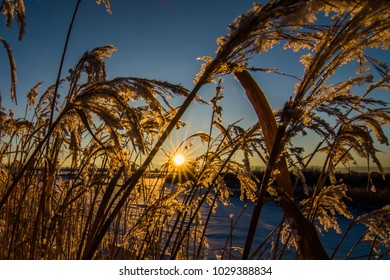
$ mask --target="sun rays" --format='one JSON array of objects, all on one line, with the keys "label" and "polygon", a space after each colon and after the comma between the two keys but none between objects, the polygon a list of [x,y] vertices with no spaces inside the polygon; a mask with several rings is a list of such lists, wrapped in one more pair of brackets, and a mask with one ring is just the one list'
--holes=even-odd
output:
[{"label": "sun rays", "polygon": [[184,157],[182,154],[178,154],[174,156],[173,161],[176,166],[180,166],[185,162],[185,158]]}]

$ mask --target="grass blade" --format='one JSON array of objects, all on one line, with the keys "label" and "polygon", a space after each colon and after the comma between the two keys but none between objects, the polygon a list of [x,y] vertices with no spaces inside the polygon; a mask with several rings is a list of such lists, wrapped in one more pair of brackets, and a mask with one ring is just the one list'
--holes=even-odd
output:
[{"label": "grass blade", "polygon": [[[234,73],[246,91],[247,96],[256,112],[261,127],[263,132],[267,148],[269,153],[271,153],[274,144],[277,131],[277,123],[272,110],[270,106],[264,93],[249,73],[248,71]],[[280,172],[277,177],[277,182],[280,189],[292,196],[292,185],[288,170],[287,164],[284,156],[281,156],[279,162],[277,162],[277,168]]]},{"label": "grass blade", "polygon": [[[267,168],[269,170],[273,166],[275,161],[275,166],[279,171],[276,179],[281,197],[280,203],[293,231],[297,233],[296,238],[298,249],[303,259],[329,259],[318,237],[315,227],[310,221],[305,218],[290,198],[292,194],[292,185],[288,169],[286,160],[284,156],[280,156],[277,162],[278,153],[275,154],[274,150],[279,151],[283,149],[276,147],[280,145],[279,133],[276,120],[264,93],[253,78],[247,71],[234,73],[246,91],[247,96],[255,110],[258,117],[261,128],[262,128],[268,151],[271,155],[270,161]],[[265,188],[268,186],[269,176],[265,176],[260,190],[258,199],[254,208],[246,242],[243,258],[248,258],[263,204],[263,198],[265,194]]]}]

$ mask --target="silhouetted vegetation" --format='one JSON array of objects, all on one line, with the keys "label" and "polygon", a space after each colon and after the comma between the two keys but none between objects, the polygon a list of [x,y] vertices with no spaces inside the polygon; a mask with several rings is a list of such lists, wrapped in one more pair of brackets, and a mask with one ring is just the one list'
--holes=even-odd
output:
[{"label": "silhouetted vegetation", "polygon": [[[336,174],[337,180],[345,183],[348,187],[347,196],[344,201],[350,208],[360,212],[366,212],[380,209],[389,204],[390,204],[390,174],[386,174],[385,178],[378,172],[367,173],[357,172],[353,172],[347,173],[341,172]],[[309,190],[309,195],[312,195],[313,186],[316,185],[320,177],[321,171],[317,169],[309,169],[303,173],[306,180],[305,182]],[[232,173],[224,174],[224,180],[226,184],[236,196],[239,196],[241,187],[240,182],[236,175]],[[302,184],[298,184],[297,188],[295,192],[295,197],[298,202],[309,196],[305,192]],[[256,177],[259,183],[264,176],[264,172],[258,171],[254,171],[252,176]],[[290,174],[291,181],[297,179],[291,172]],[[326,184],[330,184],[330,180],[328,178]],[[267,197],[273,197],[269,193]]]},{"label": "silhouetted vegetation", "polygon": [[[389,256],[390,241],[390,212],[388,179],[377,155],[377,144],[390,144],[383,128],[390,123],[390,109],[387,103],[370,95],[390,89],[390,71],[387,65],[371,55],[370,49],[388,49],[390,42],[390,0],[273,0],[263,5],[255,3],[252,8],[234,20],[225,36],[218,38],[215,57],[202,57],[203,63],[191,89],[164,81],[136,77],[107,78],[105,61],[116,50],[113,45],[100,46],[86,52],[64,78],[61,74],[69,37],[81,0],[78,0],[69,29],[56,82],[40,93],[41,81],[28,92],[24,117],[0,107],[0,259],[201,259],[205,258],[282,259],[288,257],[286,251],[294,251],[299,259],[331,259],[338,249],[328,256],[317,233],[325,235],[330,229],[340,233],[340,245],[344,240],[338,217],[352,220],[350,230],[359,223],[368,229],[356,242],[351,251],[361,242],[369,243],[370,249],[361,257],[382,259]],[[265,53],[278,44],[283,44],[284,50],[298,52],[304,69],[281,109],[271,108],[266,96],[275,92],[264,93],[249,71],[259,71],[283,74],[272,68],[249,67],[249,58]],[[207,239],[208,229],[218,205],[227,205],[232,194],[231,188],[239,188],[239,198],[253,205],[244,247],[239,249],[232,241],[238,216],[227,230],[229,237],[224,248],[210,248]],[[238,122],[227,125],[223,123],[223,76],[234,75],[244,90],[258,117],[258,122],[247,128],[240,127]],[[208,132],[198,132],[189,136],[172,151],[165,151],[162,146],[174,129],[183,129],[182,116],[194,101],[210,107],[210,127]],[[269,201],[276,202],[284,215],[263,242],[254,243],[263,205]],[[25,14],[23,0],[2,0],[1,11],[8,27],[16,16],[20,29],[20,40],[24,34]],[[374,162],[379,172],[368,175],[336,173],[337,167],[354,165],[357,157]],[[174,164],[171,155],[190,149],[194,142],[203,147],[190,165],[180,167]],[[11,99],[17,107],[16,81],[16,66],[10,45],[0,37],[9,59],[11,75]],[[294,141],[296,136],[314,133],[320,139],[312,151],[305,151]],[[197,95],[202,87],[215,82],[215,94],[208,103]],[[157,172],[150,167],[159,151],[165,155],[166,161]],[[322,154],[319,170],[308,171],[314,156]],[[255,173],[250,163],[253,158],[265,166],[263,173]],[[354,68],[350,75],[337,75],[346,64]],[[364,209],[364,215],[354,217],[353,208]],[[171,105],[172,98],[184,101],[181,106]],[[111,6],[108,0],[98,1],[103,3],[109,12]],[[61,172],[68,167],[66,176]]]}]

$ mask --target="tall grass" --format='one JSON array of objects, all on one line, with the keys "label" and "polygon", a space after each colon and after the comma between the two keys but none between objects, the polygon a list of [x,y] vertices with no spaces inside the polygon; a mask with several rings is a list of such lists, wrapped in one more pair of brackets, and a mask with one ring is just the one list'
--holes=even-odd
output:
[{"label": "tall grass", "polygon": [[[390,121],[388,103],[368,97],[370,93],[389,88],[389,70],[387,65],[367,55],[366,50],[372,48],[387,48],[389,43],[389,1],[300,1],[276,0],[263,6],[256,4],[232,23],[229,34],[217,40],[218,46],[216,58],[206,57],[192,90],[163,81],[132,77],[106,78],[105,61],[116,49],[111,45],[99,47],[85,53],[66,78],[62,78],[60,63],[57,82],[40,94],[40,82],[27,94],[28,100],[25,117],[17,118],[11,113],[7,114],[1,106],[0,149],[1,164],[0,183],[0,259],[143,259],[264,258],[281,259],[295,252],[297,259],[332,259],[339,247],[331,253],[325,251],[318,236],[332,229],[341,232],[337,219],[341,215],[352,220],[351,227],[339,237],[341,246],[355,224],[362,223],[368,228],[345,258],[350,258],[357,244],[368,241],[371,247],[364,257],[385,258],[389,253],[389,205],[360,217],[353,217],[346,204],[347,186],[335,177],[336,166],[352,164],[357,156],[373,160],[383,175],[383,169],[377,157],[376,141],[389,144],[382,127]],[[267,101],[267,96],[248,71],[262,68],[249,67],[247,56],[260,55],[281,42],[286,48],[301,52],[305,71],[282,110],[273,111]],[[171,161],[172,151],[166,151],[167,160],[155,176],[151,176],[151,165],[157,153],[163,151],[163,144],[172,131],[182,127],[181,118],[192,102],[206,103],[198,96],[199,89],[219,78],[211,105],[209,131],[192,134],[179,146],[204,145],[206,151],[180,170]],[[231,228],[226,230],[229,237],[224,248],[214,251],[208,247],[207,231],[218,205],[228,205],[232,192],[223,177],[229,172],[234,173],[240,181],[241,198],[254,206],[245,246],[237,249],[231,240],[240,217],[231,217]],[[223,99],[223,83],[220,76],[235,75],[243,87],[260,121],[246,130],[235,123],[225,127],[222,123],[223,111],[219,101]],[[280,222],[260,244],[253,244],[263,205],[270,200],[280,206],[284,214]],[[321,153],[325,155],[318,181],[314,186],[306,186],[304,172],[315,155]],[[293,145],[295,136],[310,130],[321,138],[316,148],[305,155],[302,147]],[[2,9],[6,15],[8,25],[16,10],[23,32],[24,4],[20,1],[3,1]],[[342,65],[356,61],[357,75],[335,85],[330,82]],[[11,98],[16,102],[16,76],[11,47],[0,37],[10,59],[12,76]],[[250,164],[252,159],[261,160],[266,167],[263,178],[255,177]],[[171,106],[170,98],[185,99],[180,107]],[[80,1],[78,0],[67,37],[69,39]],[[316,15],[325,11],[326,24],[318,23]],[[234,155],[240,151],[244,162],[234,161]],[[179,176],[177,180],[168,180],[182,172],[191,176]],[[68,91],[58,96],[59,85]],[[364,94],[355,94],[357,87],[364,89]],[[297,201],[297,193],[305,193],[305,197]],[[108,11],[110,1],[103,1]],[[201,216],[204,208],[208,209],[206,216]],[[63,62],[66,53],[67,41],[62,58]]]}]

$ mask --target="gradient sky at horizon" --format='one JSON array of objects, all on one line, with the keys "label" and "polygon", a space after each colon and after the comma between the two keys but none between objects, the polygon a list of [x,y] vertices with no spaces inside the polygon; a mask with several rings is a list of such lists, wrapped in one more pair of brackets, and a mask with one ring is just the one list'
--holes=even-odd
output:
[{"label": "gradient sky at horizon", "polygon": [[[77,16],[66,56],[62,77],[66,76],[68,69],[72,68],[86,51],[102,45],[112,44],[118,49],[106,63],[108,78],[123,77],[142,77],[161,80],[181,84],[191,90],[193,86],[192,80],[198,72],[202,63],[197,58],[203,56],[215,56],[216,38],[226,34],[228,25],[240,14],[252,7],[253,0],[205,0],[191,1],[169,0],[137,0],[133,1],[111,0],[112,15],[107,13],[103,4],[99,5],[93,0],[82,0]],[[7,29],[3,23],[0,24],[0,34],[11,46],[17,63],[18,82],[17,87],[18,107],[9,101],[9,74],[7,57],[4,48],[0,53],[0,86],[3,106],[7,109],[11,108],[22,116],[24,112],[27,92],[38,82],[43,81],[42,92],[55,81],[69,23],[77,1],[61,0],[25,0],[27,21],[26,34],[21,42],[17,41],[18,27],[15,21],[11,29]],[[240,85],[231,77],[226,77],[224,84],[224,99],[222,105],[224,109],[223,122],[228,125],[240,119],[242,127],[248,127],[256,122],[257,118]],[[268,96],[271,106],[280,109],[292,94],[296,80],[289,77],[272,74],[256,73],[254,75]],[[263,68],[274,67],[283,72],[298,76],[302,75],[303,67],[298,61],[300,54],[283,51],[281,47],[276,47],[266,55],[262,55],[250,61],[249,65]],[[186,113],[183,120],[188,123],[188,134],[198,131],[208,131],[211,115],[209,106],[193,104]],[[213,96],[215,85],[206,85],[199,94],[206,102]],[[384,166],[390,166],[389,146],[378,146],[385,153],[380,156]],[[309,136],[301,141],[307,141],[308,147],[315,140]],[[379,58],[389,61],[389,57],[382,52]],[[187,135],[178,136],[177,143]]]}]

